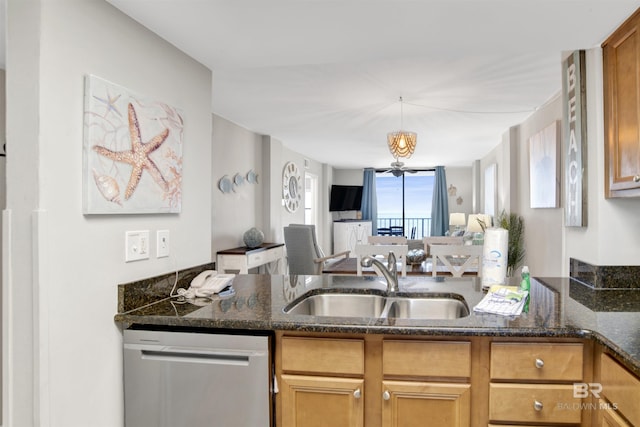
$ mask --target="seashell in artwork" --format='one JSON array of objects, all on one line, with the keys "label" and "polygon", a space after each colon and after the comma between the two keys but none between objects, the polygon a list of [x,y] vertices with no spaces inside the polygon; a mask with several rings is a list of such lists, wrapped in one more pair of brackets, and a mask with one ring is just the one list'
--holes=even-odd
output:
[{"label": "seashell in artwork", "polygon": [[116,180],[112,177],[108,175],[99,175],[95,169],[93,169],[93,173],[94,179],[99,190],[103,197],[107,200],[118,204],[122,206],[120,198],[120,191],[119,186]]}]

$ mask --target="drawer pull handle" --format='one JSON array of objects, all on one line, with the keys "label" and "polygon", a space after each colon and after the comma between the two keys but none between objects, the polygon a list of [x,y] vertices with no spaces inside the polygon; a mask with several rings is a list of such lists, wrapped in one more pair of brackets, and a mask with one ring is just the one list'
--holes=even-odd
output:
[{"label": "drawer pull handle", "polygon": [[536,368],[540,369],[543,368],[544,364],[544,361],[541,359],[537,358],[535,361],[535,364]]},{"label": "drawer pull handle", "polygon": [[354,398],[359,399],[361,396],[361,391],[359,387],[358,389],[356,389],[353,393]]},{"label": "drawer pull handle", "polygon": [[636,183],[640,182],[640,175],[636,175],[635,177],[634,175],[633,181]]},{"label": "drawer pull handle", "polygon": [[534,409],[537,411],[542,411],[543,407],[543,403],[539,401],[535,400],[534,403]]},{"label": "drawer pull handle", "polygon": [[383,393],[383,399],[386,401],[390,400],[390,394],[388,390],[385,390]]}]

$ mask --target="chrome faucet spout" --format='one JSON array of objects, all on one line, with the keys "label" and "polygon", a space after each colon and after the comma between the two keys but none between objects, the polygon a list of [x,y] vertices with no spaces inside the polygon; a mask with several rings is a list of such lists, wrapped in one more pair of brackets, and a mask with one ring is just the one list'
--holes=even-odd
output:
[{"label": "chrome faucet spout", "polygon": [[386,266],[378,260],[370,256],[366,256],[362,258],[361,263],[362,267],[370,267],[374,264],[378,268],[384,277],[387,283],[387,293],[394,293],[398,291],[397,262],[395,255],[392,250],[390,251],[388,257]]}]

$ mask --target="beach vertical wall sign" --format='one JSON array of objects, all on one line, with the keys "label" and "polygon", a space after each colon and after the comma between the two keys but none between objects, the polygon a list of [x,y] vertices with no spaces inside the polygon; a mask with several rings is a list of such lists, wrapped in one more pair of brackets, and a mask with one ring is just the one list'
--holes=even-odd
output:
[{"label": "beach vertical wall sign", "polygon": [[163,102],[142,96],[95,76],[90,75],[85,78],[84,135],[83,154],[83,214],[179,213],[181,209],[183,122],[182,114],[175,108]]},{"label": "beach vertical wall sign", "polygon": [[587,227],[587,154],[586,145],[587,141],[586,120],[586,83],[585,50],[580,50],[572,53],[562,64],[563,132],[564,167],[565,225],[572,227]]}]

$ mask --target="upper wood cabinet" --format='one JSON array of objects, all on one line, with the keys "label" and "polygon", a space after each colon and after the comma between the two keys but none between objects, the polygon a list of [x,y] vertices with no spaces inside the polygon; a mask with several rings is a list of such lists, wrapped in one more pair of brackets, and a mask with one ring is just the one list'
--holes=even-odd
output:
[{"label": "upper wood cabinet", "polygon": [[605,197],[640,197],[640,30],[640,8],[608,38],[603,44],[604,99],[605,149]]}]

